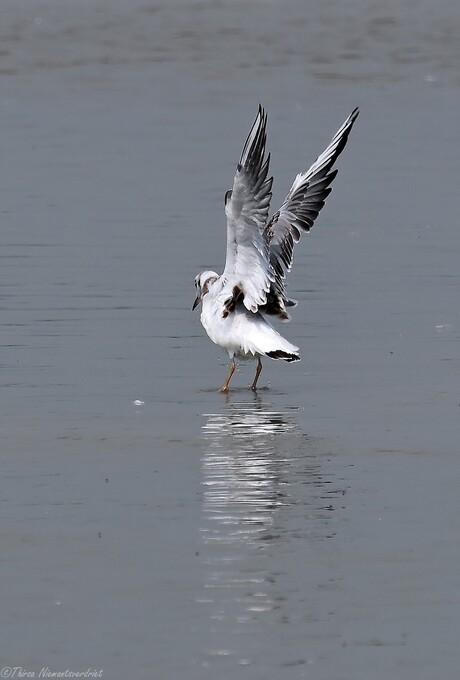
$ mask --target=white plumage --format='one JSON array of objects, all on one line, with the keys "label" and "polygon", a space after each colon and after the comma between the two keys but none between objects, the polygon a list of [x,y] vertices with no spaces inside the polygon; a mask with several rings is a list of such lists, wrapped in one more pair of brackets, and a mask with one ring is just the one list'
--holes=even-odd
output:
[{"label": "white plumage", "polygon": [[256,374],[251,387],[255,391],[262,366],[260,357],[265,356],[290,362],[300,360],[299,349],[274,329],[265,317],[271,315],[288,320],[287,308],[297,304],[286,296],[284,280],[292,265],[294,244],[300,240],[301,232],[310,230],[331,189],[330,185],[337,173],[332,167],[343,149],[358,113],[356,108],[338,131],[328,146],[306,173],[298,174],[280,209],[268,220],[272,181],[268,174],[270,157],[265,155],[267,115],[260,105],[259,110],[244,146],[234,179],[232,190],[227,192],[225,199],[225,211],[227,219],[227,251],[225,268],[222,276],[212,271],[204,271],[195,278],[197,294],[193,309],[202,301],[201,322],[211,340],[228,352],[231,362],[229,374],[220,391],[226,392],[236,366],[235,358],[257,358]]},{"label": "white plumage", "polygon": [[252,312],[246,309],[243,304],[238,304],[234,312],[223,317],[222,312],[224,305],[225,290],[215,293],[214,288],[219,288],[219,281],[215,281],[210,287],[207,295],[203,297],[202,303],[201,322],[211,340],[229,353],[230,357],[237,356],[244,358],[280,351],[290,354],[297,354],[299,349],[281,336],[266,320],[260,312]]}]

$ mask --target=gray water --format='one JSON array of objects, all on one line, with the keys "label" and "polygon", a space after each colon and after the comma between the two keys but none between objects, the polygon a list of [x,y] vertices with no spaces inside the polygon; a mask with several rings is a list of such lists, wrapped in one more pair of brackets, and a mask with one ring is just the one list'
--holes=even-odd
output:
[{"label": "gray water", "polygon": [[[460,445],[459,191],[460,27],[457,2],[343,0],[325,3],[223,0],[177,1],[2,0],[0,31],[1,388],[0,525],[1,566],[0,665],[30,673],[96,670],[109,680],[246,679],[377,680],[448,680],[457,676],[460,624],[459,515]],[[266,361],[257,396],[249,391],[254,365],[240,367],[228,398],[215,391],[226,375],[226,357],[208,340],[192,307],[194,275],[203,268],[222,268],[225,251],[224,195],[259,101],[267,107],[276,210],[296,173],[308,167],[355,105],[361,108],[331,196],[313,232],[298,246],[288,292],[300,302],[283,333],[302,349],[300,365]]]}]

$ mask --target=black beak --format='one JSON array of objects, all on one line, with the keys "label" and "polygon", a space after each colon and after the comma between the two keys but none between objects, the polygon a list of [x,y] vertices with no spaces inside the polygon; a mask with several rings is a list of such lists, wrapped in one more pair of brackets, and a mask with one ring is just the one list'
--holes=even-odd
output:
[{"label": "black beak", "polygon": [[199,295],[198,294],[194,302],[192,307],[192,311],[196,308],[201,301],[201,296]]}]

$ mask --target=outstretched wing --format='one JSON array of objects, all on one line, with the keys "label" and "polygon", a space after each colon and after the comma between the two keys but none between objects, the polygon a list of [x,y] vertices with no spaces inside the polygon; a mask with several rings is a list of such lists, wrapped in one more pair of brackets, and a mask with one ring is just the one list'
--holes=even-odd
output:
[{"label": "outstretched wing", "polygon": [[266,304],[267,294],[276,279],[270,263],[269,246],[266,229],[271,194],[272,178],[267,178],[270,156],[265,157],[267,115],[259,104],[259,110],[244,146],[234,179],[232,191],[227,192],[225,210],[227,218],[227,249],[225,269],[222,275],[223,286],[222,295],[230,298],[226,302],[230,305],[235,303],[236,298],[242,301],[247,309],[256,312],[259,306]]},{"label": "outstretched wing", "polygon": [[285,277],[292,267],[294,245],[300,240],[302,231],[309,232],[332,189],[330,186],[338,171],[332,168],[347,142],[349,134],[358,115],[359,111],[357,107],[350,115],[335,135],[329,145],[313,164],[307,172],[298,174],[281,207],[270,220],[264,232],[270,245],[270,263],[275,274],[275,279],[272,284],[267,299],[267,303],[261,311],[288,319],[286,307],[297,304],[286,297],[284,282]]}]

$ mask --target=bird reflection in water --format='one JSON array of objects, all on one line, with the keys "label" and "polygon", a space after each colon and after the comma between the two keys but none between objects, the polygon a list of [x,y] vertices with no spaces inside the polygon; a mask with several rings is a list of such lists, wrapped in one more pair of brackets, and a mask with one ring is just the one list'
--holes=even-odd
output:
[{"label": "bird reflection in water", "polygon": [[[231,608],[235,611],[230,616],[240,622],[252,617],[255,613],[272,609],[273,603],[264,586],[266,576],[264,544],[276,537],[275,518],[278,510],[285,501],[282,472],[287,460],[278,447],[280,436],[297,438],[299,434],[295,410],[283,412],[274,410],[256,394],[251,402],[232,402],[228,396],[226,405],[220,413],[204,414],[203,435],[205,444],[202,462],[204,491],[203,496],[204,525],[202,529],[208,572],[206,586],[208,590],[226,589],[228,597],[218,597],[217,608],[212,615],[214,619],[224,619]],[[211,595],[210,602],[216,599]]]},{"label": "bird reflection in water", "polygon": [[211,626],[207,658],[240,655],[239,664],[245,663],[244,650],[248,643],[244,636],[266,616],[282,617],[283,600],[280,596],[276,564],[285,549],[292,551],[298,541],[323,540],[330,532],[331,506],[326,485],[331,483],[326,479],[314,441],[301,432],[297,421],[298,408],[280,412],[256,394],[253,401],[237,402],[230,395],[220,412],[204,414],[202,429],[203,443],[203,509],[201,558],[204,566],[204,593],[197,601],[208,604]]},{"label": "bird reflection in water", "polygon": [[256,395],[253,402],[228,402],[224,413],[204,414],[203,434],[206,444],[203,460],[204,486],[204,511],[212,525],[203,533],[206,542],[217,541],[236,545],[253,543],[265,537],[272,526],[276,509],[282,505],[284,496],[280,475],[287,458],[279,453],[278,440],[281,435],[300,435],[295,419],[295,411],[287,412],[274,411]]}]

